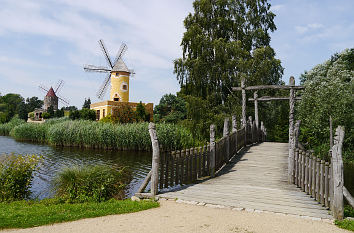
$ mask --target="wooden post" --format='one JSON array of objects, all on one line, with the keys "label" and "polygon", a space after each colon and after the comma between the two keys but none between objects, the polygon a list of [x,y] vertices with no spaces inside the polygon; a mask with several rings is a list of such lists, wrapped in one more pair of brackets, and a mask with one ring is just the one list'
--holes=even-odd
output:
[{"label": "wooden post", "polygon": [[325,203],[325,198],[324,200],[325,194],[324,179],[325,175],[324,174],[325,170],[324,172],[324,167],[325,161],[323,160],[321,160],[320,165],[320,202],[323,206]]},{"label": "wooden post", "polygon": [[325,179],[324,177],[325,181],[325,207],[329,207],[329,164],[327,161],[325,164]]},{"label": "wooden post", "polygon": [[[294,117],[295,95],[295,91],[292,87],[290,90],[289,103],[290,108],[289,113],[289,148],[288,167],[288,182],[293,184],[291,168],[293,167],[293,160],[295,149],[294,130]],[[293,76],[291,76],[289,80],[289,86],[295,86],[295,80]]]},{"label": "wooden post", "polygon": [[309,190],[308,188],[309,182],[308,184],[309,176],[309,152],[306,152],[305,157],[305,182],[304,180],[305,191],[308,195],[309,194]]},{"label": "wooden post", "polygon": [[149,132],[152,144],[153,155],[152,158],[152,163],[151,186],[151,195],[155,196],[158,192],[158,188],[159,178],[158,174],[159,166],[159,156],[160,158],[159,144],[156,131],[155,124],[151,122],[149,124]]},{"label": "wooden post", "polygon": [[330,123],[329,121],[330,125],[330,151],[332,149],[333,145],[333,131],[332,126],[333,128],[332,123],[332,118],[330,115],[330,121],[329,119]]},{"label": "wooden post", "polygon": [[316,196],[316,187],[315,189],[316,185],[316,157],[313,156],[313,154],[311,155],[312,157],[312,197],[315,198]]},{"label": "wooden post", "polygon": [[338,220],[342,220],[344,215],[343,198],[343,182],[344,184],[343,175],[343,168],[342,151],[342,147],[344,136],[344,129],[342,126],[338,126],[336,130],[336,134],[335,138],[334,145],[332,148],[332,153],[333,185],[333,212],[334,218]]},{"label": "wooden post", "polygon": [[235,150],[235,154],[237,154],[238,148],[238,143],[237,128],[237,119],[235,115],[233,115],[232,118],[232,132],[236,132],[235,141],[235,145],[234,145],[236,149]]},{"label": "wooden post", "polygon": [[255,115],[255,120],[257,132],[258,132],[259,125],[258,110],[258,93],[256,90],[254,93],[254,99]]},{"label": "wooden post", "polygon": [[264,128],[265,130],[264,125],[262,120],[261,122],[261,126],[262,136],[262,140],[264,143],[265,139],[265,132]]},{"label": "wooden post", "polygon": [[213,123],[210,127],[210,176],[213,177],[215,176],[215,157],[216,153],[215,148],[215,126]]},{"label": "wooden post", "polygon": [[246,122],[246,96],[245,83],[245,79],[243,76],[241,80],[242,96],[242,123],[243,127],[245,127],[247,123]]},{"label": "wooden post", "polygon": [[295,179],[294,183],[298,186],[298,182],[299,166],[298,162],[299,160],[299,148],[296,148],[295,155]]},{"label": "wooden post", "polygon": [[320,160],[321,159],[317,158],[316,163],[316,194],[315,201],[316,199],[319,203],[320,201]]},{"label": "wooden post", "polygon": [[252,122],[253,122],[252,120],[252,116],[249,116],[248,123],[249,121],[249,137],[248,135],[250,144],[254,143],[253,142],[253,126]]},{"label": "wooden post", "polygon": [[224,162],[227,162],[229,160],[230,156],[230,145],[229,140],[230,142],[229,135],[229,118],[225,118],[224,120],[223,137],[226,137],[225,144],[226,142],[226,154],[222,157],[224,157]]}]

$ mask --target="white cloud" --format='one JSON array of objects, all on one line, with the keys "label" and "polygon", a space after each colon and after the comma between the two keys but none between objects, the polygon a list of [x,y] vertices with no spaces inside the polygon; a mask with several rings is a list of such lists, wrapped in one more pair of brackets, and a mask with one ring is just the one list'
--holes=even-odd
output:
[{"label": "white cloud", "polygon": [[272,5],[270,9],[272,12],[277,12],[284,8],[284,5],[282,4],[275,4],[277,5]]}]

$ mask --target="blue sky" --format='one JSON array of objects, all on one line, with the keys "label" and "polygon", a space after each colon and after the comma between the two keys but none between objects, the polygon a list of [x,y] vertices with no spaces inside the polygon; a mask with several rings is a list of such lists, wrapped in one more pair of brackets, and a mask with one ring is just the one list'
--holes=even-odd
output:
[{"label": "blue sky", "polygon": [[[24,97],[39,96],[41,99],[44,94],[38,90],[38,85],[54,86],[60,78],[66,82],[60,94],[70,100],[70,104],[81,107],[86,97],[90,97],[94,103],[98,100],[95,95],[105,76],[101,74],[83,72],[83,64],[105,65],[105,61],[99,48],[97,41],[103,39],[112,57],[116,54],[122,42],[128,44],[128,50],[123,58],[128,67],[134,69],[136,73],[130,84],[130,101],[136,102],[140,101],[158,103],[163,94],[174,93],[180,89],[173,72],[173,60],[181,56],[180,42],[184,31],[183,20],[192,9],[192,0],[151,0],[147,1],[135,0],[29,0],[0,0],[0,94],[19,93]],[[272,0],[272,11],[277,15],[275,20],[278,30],[271,34],[272,40],[271,44],[285,69],[283,80],[288,83],[289,76],[294,75],[297,80],[301,73],[326,60],[334,53],[354,46],[354,0],[339,0],[335,1],[325,0],[292,0],[286,1]]]}]

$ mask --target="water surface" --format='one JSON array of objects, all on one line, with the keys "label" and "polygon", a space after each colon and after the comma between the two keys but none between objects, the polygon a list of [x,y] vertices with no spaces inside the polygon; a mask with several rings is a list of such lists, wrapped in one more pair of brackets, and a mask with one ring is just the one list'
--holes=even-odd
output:
[{"label": "water surface", "polygon": [[51,187],[51,182],[57,173],[57,172],[66,167],[85,165],[106,164],[122,167],[123,166],[128,167],[132,174],[132,179],[126,190],[127,197],[129,197],[135,193],[151,168],[151,152],[131,151],[116,151],[84,149],[68,147],[54,147],[44,144],[39,144],[15,141],[13,138],[5,136],[0,136],[0,155],[13,153],[18,154],[34,154],[43,156],[43,161],[39,167],[39,171],[35,173],[32,189],[32,197],[41,199],[52,196]]}]

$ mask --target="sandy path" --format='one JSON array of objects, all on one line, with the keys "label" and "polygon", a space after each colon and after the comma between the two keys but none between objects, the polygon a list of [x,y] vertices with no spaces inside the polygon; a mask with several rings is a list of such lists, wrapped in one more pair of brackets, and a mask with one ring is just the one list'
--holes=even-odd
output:
[{"label": "sandy path", "polygon": [[16,232],[20,233],[31,232],[55,233],[78,232],[86,233],[141,232],[167,233],[178,232],[203,232],[223,233],[226,232],[259,233],[280,232],[278,233],[292,232],[296,233],[303,232],[329,233],[334,232],[349,232],[338,228],[333,224],[323,221],[305,219],[297,217],[280,215],[269,213],[258,213],[225,209],[217,209],[208,207],[177,203],[174,201],[161,201],[161,207],[140,212],[121,215],[115,215],[75,221],[27,229],[15,230],[6,230],[1,232]]}]

